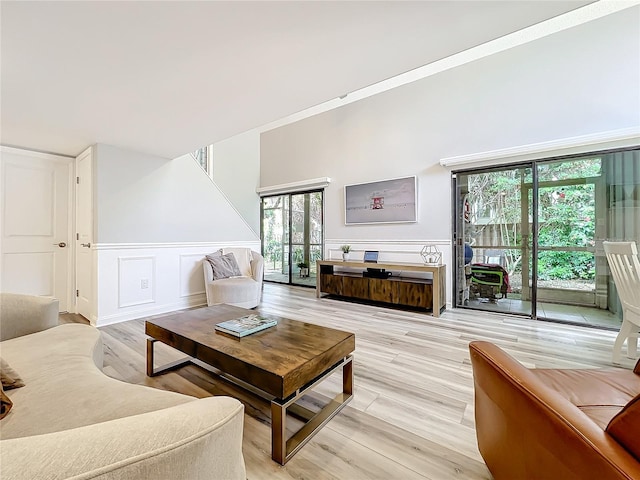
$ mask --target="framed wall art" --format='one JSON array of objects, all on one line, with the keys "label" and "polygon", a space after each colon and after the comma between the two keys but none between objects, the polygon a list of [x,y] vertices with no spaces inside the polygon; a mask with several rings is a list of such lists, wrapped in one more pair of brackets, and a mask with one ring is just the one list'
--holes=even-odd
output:
[{"label": "framed wall art", "polygon": [[417,180],[416,176],[399,178],[351,185],[345,185],[345,225],[381,223],[417,222]]}]

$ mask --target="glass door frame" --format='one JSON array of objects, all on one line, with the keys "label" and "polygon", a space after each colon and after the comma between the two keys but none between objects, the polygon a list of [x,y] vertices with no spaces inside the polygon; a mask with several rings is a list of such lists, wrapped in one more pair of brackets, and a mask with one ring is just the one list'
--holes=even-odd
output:
[{"label": "glass door frame", "polygon": [[[515,314],[523,315],[538,320],[538,263],[540,251],[546,251],[552,249],[539,246],[539,215],[540,211],[539,198],[541,185],[538,166],[555,162],[576,160],[594,155],[599,155],[603,153],[581,154],[573,156],[529,161],[483,168],[459,170],[452,172],[452,212],[454,216],[452,237],[454,241],[454,252],[453,265],[456,272],[460,270],[459,262],[461,256],[455,252],[464,245],[464,238],[458,239],[458,233],[463,231],[463,213],[459,203],[458,192],[458,175],[479,175],[485,173],[505,171],[516,169],[530,169],[532,181],[521,184],[522,190],[521,194],[522,202],[521,206],[522,214],[521,219],[528,215],[529,205],[531,209],[531,228],[528,222],[521,222],[522,239],[519,247],[522,253],[522,290],[524,298],[531,302],[530,313],[520,312],[511,312]],[[582,179],[570,179],[561,181],[554,185],[576,185],[593,183],[596,187],[598,182],[591,177],[586,177]],[[457,272],[453,279],[456,298],[460,289],[460,279]],[[513,248],[512,246],[491,246],[491,248]],[[541,184],[543,188],[553,184],[545,181]],[[590,250],[577,246],[573,251],[584,250]],[[466,308],[465,305],[455,304],[456,308]],[[532,262],[529,270],[529,254]],[[487,248],[485,245],[479,248]]]},{"label": "glass door frame", "polygon": [[[454,274],[452,279],[453,293],[453,308],[471,308],[458,303],[458,295],[467,287],[465,279],[461,279],[461,274],[464,270],[464,262],[460,269],[460,263],[464,258],[464,249],[465,239],[463,234],[464,228],[464,216],[463,207],[459,201],[458,182],[458,175],[479,175],[485,173],[497,172],[511,170],[530,170],[532,179],[530,185],[537,187],[538,179],[534,161],[529,161],[520,163],[503,164],[498,166],[474,168],[452,171],[452,224],[453,254],[452,263]],[[538,199],[534,197],[531,203],[532,209],[532,220],[531,229],[521,227],[522,234],[519,246],[487,246],[483,245],[475,247],[484,249],[491,248],[499,249],[499,248],[525,251],[529,241],[533,242],[528,248],[532,255],[532,274],[531,281],[534,286],[537,282],[537,258],[538,246],[537,239],[538,223]],[[531,294],[531,308],[529,313],[523,312],[513,312],[514,315],[519,315],[537,319],[537,311],[536,307],[537,293],[536,288],[533,288]],[[526,280],[528,284],[529,278],[523,278],[523,289]],[[521,210],[526,204],[522,201]],[[526,184],[522,183],[523,190]]]},{"label": "glass door frame", "polygon": [[[522,198],[526,201],[528,206],[530,191],[532,199],[536,191],[534,206],[532,204],[532,214],[536,220],[535,223],[539,225],[540,202],[539,201],[541,189],[552,187],[558,187],[582,185],[593,185],[594,189],[594,196],[598,196],[601,185],[601,181],[596,177],[584,177],[553,181],[540,181],[538,169],[534,168],[534,182],[522,184],[524,191]],[[539,230],[537,227],[534,235],[531,231],[531,235],[535,242],[530,249],[527,243],[523,243],[523,258],[522,265],[523,269],[529,269],[529,250],[532,257],[532,269],[536,274],[535,278],[531,277],[533,282],[535,280],[536,289],[530,288],[531,299],[537,306],[539,294],[538,275],[538,263],[540,252],[548,251],[563,252],[587,252],[596,254],[595,240],[597,236],[594,229],[594,247],[566,246],[541,246],[539,239]],[[595,295],[595,288],[593,289],[594,304],[589,306],[596,306]],[[550,162],[542,162],[538,161],[537,165]],[[580,305],[588,306],[585,302]],[[523,284],[523,297],[525,293]],[[598,278],[594,282],[594,288]],[[584,302],[584,294],[582,301]]]},{"label": "glass door frame", "polygon": [[[461,283],[460,276],[464,282],[464,272],[460,272],[460,262],[464,257],[464,238],[457,238],[458,232],[462,233],[463,212],[458,197],[458,175],[468,175],[507,170],[511,168],[531,168],[531,181],[522,186],[532,192],[530,200],[527,193],[527,201],[530,201],[532,218],[529,234],[531,238],[526,240],[531,253],[531,314],[516,312],[509,313],[534,319],[574,325],[576,322],[550,316],[538,317],[538,263],[540,251],[550,250],[539,246],[538,242],[540,214],[540,185],[545,188],[547,181],[540,182],[538,167],[545,164],[584,159],[591,157],[601,157],[603,162],[609,160],[604,158],[609,155],[637,151],[637,146],[583,152],[574,154],[508,163],[493,166],[460,168],[452,171],[451,190],[452,237],[453,241],[452,256],[452,265],[455,272],[452,279],[454,308],[470,308],[460,302]],[[603,266],[602,258],[598,256],[599,249],[598,243],[609,234],[597,233],[600,223],[596,223],[594,239],[595,244],[594,251],[596,270],[595,288],[596,304],[593,308],[602,309],[599,290],[605,284],[606,300],[610,304],[611,282],[608,275],[606,281],[600,278]],[[592,177],[584,177],[583,181],[568,181],[567,184],[593,183],[595,187],[595,199],[596,219],[600,218],[599,209],[607,208],[597,202],[603,202],[608,194],[609,185],[603,176],[594,181]],[[619,326],[610,327],[606,324],[580,323],[578,325],[607,330],[619,331]],[[579,247],[577,251],[591,251],[590,248]],[[608,215],[604,221],[610,222]],[[524,234],[522,241],[523,247],[525,242]],[[604,262],[606,269],[606,258]]]},{"label": "glass door frame", "polygon": [[[311,285],[292,281],[295,278],[293,265],[294,257],[294,246],[299,244],[293,242],[292,228],[293,226],[293,210],[292,197],[306,194],[319,193],[321,197],[321,216],[320,220],[321,234],[321,240],[320,244],[311,244],[303,246],[303,250],[308,249],[315,245],[319,245],[322,260],[324,253],[324,229],[324,219],[325,201],[324,188],[317,188],[308,190],[287,192],[261,196],[260,207],[260,224],[261,254],[265,257],[265,251],[264,210],[264,199],[276,197],[287,197],[288,206],[286,223],[288,244],[283,243],[282,248],[287,251],[287,281],[282,282],[275,280],[264,279],[265,282],[276,283],[287,285],[291,285],[300,286],[308,288],[315,288],[315,284]],[[305,238],[310,238],[312,232],[306,232]],[[313,267],[309,262],[309,274],[311,274]],[[283,257],[282,262],[286,261]]]}]

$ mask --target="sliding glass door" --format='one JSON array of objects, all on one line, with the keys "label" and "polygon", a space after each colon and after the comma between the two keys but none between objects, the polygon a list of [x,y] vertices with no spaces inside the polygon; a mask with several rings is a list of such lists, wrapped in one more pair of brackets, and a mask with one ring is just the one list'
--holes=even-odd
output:
[{"label": "sliding glass door", "polygon": [[531,183],[531,166],[520,166],[515,168],[482,171],[457,174],[455,181],[456,203],[455,223],[457,288],[456,305],[501,312],[531,314],[531,302],[528,294],[523,295],[523,284],[525,291],[529,284],[528,250],[530,219],[527,183]]},{"label": "sliding glass door", "polygon": [[316,287],[316,260],[321,259],[323,250],[323,190],[295,193],[264,197],[261,204],[262,224],[262,249],[265,261],[265,281]]},{"label": "sliding glass door", "polygon": [[323,238],[322,191],[291,195],[291,241],[290,245],[291,257],[291,283],[316,287],[316,261],[322,258],[323,247],[322,242]]},{"label": "sliding glass door", "polygon": [[584,322],[583,312],[596,308],[596,238],[606,238],[606,228],[602,221],[599,227],[596,221],[598,215],[602,218],[603,212],[596,213],[596,197],[601,187],[601,158],[590,158],[542,163],[537,166],[538,178],[538,232],[536,296],[538,317]]},{"label": "sliding glass door", "polygon": [[261,235],[262,239],[262,252],[264,259],[264,280],[285,283],[289,283],[290,279],[289,263],[289,227],[290,195],[278,195],[262,198],[261,207],[262,229]]},{"label": "sliding glass door", "polygon": [[454,175],[455,303],[457,307],[522,314],[537,318],[615,328],[620,326],[621,319],[619,303],[602,249],[602,240],[620,240],[640,242],[640,149],[553,160],[536,161],[516,166],[458,172]]}]

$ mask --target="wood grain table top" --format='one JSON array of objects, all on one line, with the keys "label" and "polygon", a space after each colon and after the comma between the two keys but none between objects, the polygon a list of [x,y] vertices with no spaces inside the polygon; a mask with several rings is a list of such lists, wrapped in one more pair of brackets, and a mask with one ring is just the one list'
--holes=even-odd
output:
[{"label": "wood grain table top", "polygon": [[286,398],[344,358],[355,350],[355,337],[353,333],[269,315],[278,320],[277,326],[240,338],[233,337],[215,330],[215,324],[257,312],[224,304],[200,308],[146,321],[145,328],[146,334],[187,354],[236,377],[279,398]]}]

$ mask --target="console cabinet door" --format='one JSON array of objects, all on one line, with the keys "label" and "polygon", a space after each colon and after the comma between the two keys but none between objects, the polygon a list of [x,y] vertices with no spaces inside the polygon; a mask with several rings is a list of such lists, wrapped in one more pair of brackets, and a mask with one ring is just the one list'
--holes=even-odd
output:
[{"label": "console cabinet door", "polygon": [[[369,278],[369,298],[373,301],[392,303],[396,303],[394,297],[397,297],[397,290],[395,286],[397,282],[384,279]],[[394,296],[394,289],[396,293]]]},{"label": "console cabinet door", "polygon": [[359,277],[347,277],[345,276],[343,280],[343,295],[349,297],[364,299],[369,298],[369,278]]},{"label": "console cabinet door", "polygon": [[320,286],[321,292],[329,294],[339,295],[343,295],[343,276],[330,274],[325,274],[321,273],[320,280]]},{"label": "console cabinet door", "polygon": [[397,303],[403,305],[432,309],[433,303],[432,292],[433,292],[431,284],[421,283],[397,282],[398,296]]}]

